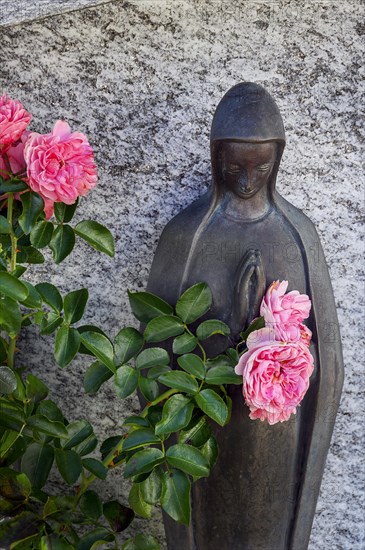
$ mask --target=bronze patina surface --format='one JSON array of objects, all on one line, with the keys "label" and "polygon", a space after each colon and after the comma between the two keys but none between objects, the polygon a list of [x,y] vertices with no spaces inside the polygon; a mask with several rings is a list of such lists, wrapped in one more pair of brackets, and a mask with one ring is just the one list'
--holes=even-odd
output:
[{"label": "bronze patina surface", "polygon": [[[173,304],[185,289],[199,281],[208,282],[213,294],[213,307],[207,316],[225,320],[235,336],[257,315],[260,302],[267,287],[275,280],[289,280],[288,290],[296,290],[309,295],[312,302],[312,311],[307,323],[313,334],[311,351],[315,358],[315,369],[310,382],[310,387],[296,415],[286,422],[270,426],[267,422],[250,420],[240,387],[232,386],[228,390],[233,402],[232,420],[228,426],[214,429],[220,451],[217,463],[210,477],[194,484],[192,494],[192,523],[188,529],[164,517],[169,549],[174,550],[301,550],[307,549],[318,495],[343,382],[342,352],[335,305],[328,271],[319,239],[311,220],[276,192],[276,179],[285,144],[284,126],[276,103],[265,89],[255,83],[241,83],[229,90],[218,105],[213,121],[211,133],[212,184],[210,190],[171,220],[162,233],[150,273],[148,289]],[[210,356],[216,355],[228,345],[228,340],[221,336],[215,336],[206,348]]]}]

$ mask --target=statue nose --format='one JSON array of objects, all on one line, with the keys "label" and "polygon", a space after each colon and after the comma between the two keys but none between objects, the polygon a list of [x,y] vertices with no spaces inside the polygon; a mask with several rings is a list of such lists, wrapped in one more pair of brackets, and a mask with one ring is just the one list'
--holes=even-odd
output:
[{"label": "statue nose", "polygon": [[243,170],[240,175],[239,180],[239,184],[242,188],[246,189],[249,187],[248,174],[246,170]]}]

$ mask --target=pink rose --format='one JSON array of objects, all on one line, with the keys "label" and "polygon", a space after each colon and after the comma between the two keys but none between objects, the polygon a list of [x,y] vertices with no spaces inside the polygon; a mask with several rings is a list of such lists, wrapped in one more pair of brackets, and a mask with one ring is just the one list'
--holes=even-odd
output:
[{"label": "pink rose", "polygon": [[55,125],[52,133],[46,134],[30,133],[25,145],[25,157],[28,167],[29,184],[32,189],[41,195],[43,199],[55,202],[62,202],[66,204],[73,204],[79,195],[84,196],[97,184],[97,173],[92,149],[85,135],[79,132],[71,133],[70,125],[60,119]]},{"label": "pink rose", "polygon": [[[13,174],[20,172],[21,170],[25,172],[26,168],[26,163],[24,157],[24,144],[21,140],[17,145],[12,145],[8,148],[6,152],[7,158],[9,162],[11,170]],[[8,168],[5,162],[4,157],[4,153],[0,152],[0,174],[5,181],[10,177],[4,172],[8,172]]]},{"label": "pink rose", "polygon": [[12,100],[5,94],[0,97],[0,150],[6,150],[9,146],[18,141],[30,122],[32,115],[26,111],[21,103],[17,100]]},{"label": "pink rose", "polygon": [[308,327],[301,323],[299,324],[294,323],[290,324],[283,325],[279,324],[273,324],[267,323],[266,326],[271,330],[272,340],[284,342],[301,342],[309,347],[312,337],[312,333]]},{"label": "pink rose", "polygon": [[[294,339],[295,341],[300,339],[300,331],[299,326],[301,326],[304,319],[308,318],[311,307],[311,302],[308,296],[300,293],[296,290],[286,293],[288,285],[288,281],[275,281],[269,287],[262,301],[260,309],[260,315],[264,317],[265,325],[273,328],[277,335],[276,339],[285,341]],[[309,329],[302,329],[307,331],[305,338],[310,334]],[[291,333],[292,338],[288,337]]]},{"label": "pink rose", "polygon": [[313,358],[307,346],[301,342],[281,342],[273,341],[271,329],[266,327],[250,334],[247,340],[248,351],[244,353],[235,369],[236,374],[243,375],[243,394],[246,402],[250,409],[250,419],[266,420],[271,424],[288,420],[291,414],[296,414],[296,408],[302,400],[309,386],[309,379],[314,369]]}]

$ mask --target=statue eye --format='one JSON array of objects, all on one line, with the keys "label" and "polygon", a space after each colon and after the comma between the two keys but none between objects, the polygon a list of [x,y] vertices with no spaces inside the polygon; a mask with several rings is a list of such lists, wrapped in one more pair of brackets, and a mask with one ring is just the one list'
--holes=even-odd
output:
[{"label": "statue eye", "polygon": [[259,166],[257,169],[259,172],[266,172],[270,169],[271,165],[268,163],[269,164],[264,164]]},{"label": "statue eye", "polygon": [[226,171],[230,174],[236,174],[240,173],[240,167],[236,165],[229,165],[226,167]]}]

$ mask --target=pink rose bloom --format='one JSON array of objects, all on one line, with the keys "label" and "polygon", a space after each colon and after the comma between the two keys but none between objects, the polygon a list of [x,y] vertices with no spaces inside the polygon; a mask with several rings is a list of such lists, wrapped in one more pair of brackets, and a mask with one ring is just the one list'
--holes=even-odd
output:
[{"label": "pink rose bloom", "polygon": [[247,340],[248,351],[244,353],[235,369],[236,374],[243,375],[243,393],[246,403],[250,409],[250,419],[268,420],[270,425],[288,420],[291,415],[296,413],[296,408],[302,400],[309,386],[309,379],[314,369],[313,358],[307,346],[300,342],[277,342],[272,340],[272,330],[266,327],[252,333]]},{"label": "pink rose bloom", "polygon": [[[6,154],[13,174],[20,172],[22,169],[25,173],[26,167],[26,163],[24,157],[24,144],[21,140],[17,145],[12,145],[6,150]],[[4,172],[8,172],[8,168],[3,157],[3,155],[0,151],[0,174],[5,181],[10,177]]]},{"label": "pink rose bloom", "polygon": [[32,189],[41,195],[43,199],[55,202],[62,202],[66,204],[73,204],[79,195],[84,196],[97,184],[97,173],[92,149],[85,135],[79,132],[71,133],[70,125],[60,119],[55,125],[52,133],[46,134],[30,133],[25,145],[25,157],[28,167],[29,184]]},{"label": "pink rose bloom", "polygon": [[271,325],[268,322],[267,326],[271,329],[272,340],[284,342],[301,342],[309,347],[312,337],[312,333],[308,327],[301,323],[299,324],[292,323],[292,324],[281,325],[279,324]]},{"label": "pink rose bloom", "polygon": [[6,150],[9,146],[18,141],[30,122],[32,115],[26,111],[21,103],[17,100],[12,100],[5,94],[0,97],[0,150]]},{"label": "pink rose bloom", "polygon": [[[291,334],[295,341],[301,338],[299,336],[300,331],[298,327],[302,324],[304,319],[308,318],[311,307],[311,302],[308,296],[300,293],[296,290],[286,293],[288,285],[288,281],[275,281],[269,287],[262,301],[260,309],[260,315],[264,317],[265,325],[272,327],[277,334],[277,340],[287,341],[292,339],[288,336]],[[311,332],[307,329],[307,337]]]}]

